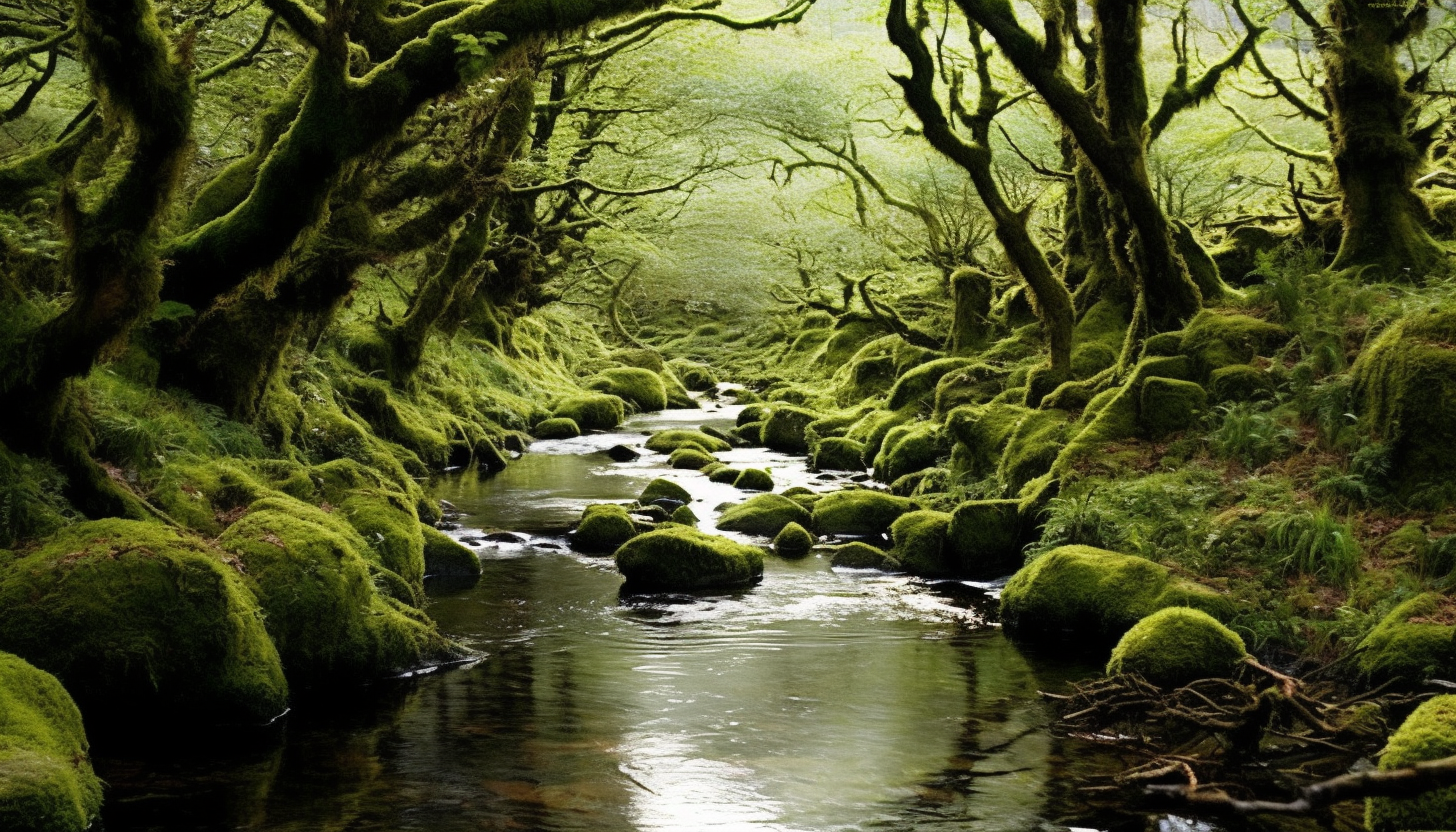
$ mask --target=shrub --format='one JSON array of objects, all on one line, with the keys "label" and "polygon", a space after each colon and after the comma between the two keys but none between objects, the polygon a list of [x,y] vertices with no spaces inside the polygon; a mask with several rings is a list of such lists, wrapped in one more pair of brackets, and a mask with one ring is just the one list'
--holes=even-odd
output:
[{"label": "shrub", "polygon": [[1213,451],[1224,458],[1237,460],[1247,468],[1255,469],[1288,454],[1292,448],[1296,434],[1293,429],[1280,423],[1275,416],[1260,405],[1242,402],[1214,408],[1217,416],[1214,428],[1207,438]]},{"label": "shrub", "polygon": [[1336,519],[1326,507],[1311,511],[1285,513],[1274,518],[1268,526],[1267,545],[1280,558],[1279,562],[1285,570],[1307,575],[1320,575],[1335,585],[1348,586],[1358,572],[1361,550],[1350,527]]}]

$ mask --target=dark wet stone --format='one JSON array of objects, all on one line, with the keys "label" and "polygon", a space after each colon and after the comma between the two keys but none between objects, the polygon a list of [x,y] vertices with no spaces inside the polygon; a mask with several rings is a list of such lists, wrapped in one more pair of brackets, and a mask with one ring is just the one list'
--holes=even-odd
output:
[{"label": "dark wet stone", "polygon": [[649,505],[660,508],[669,514],[686,503],[682,501],[664,497],[652,501]]},{"label": "dark wet stone", "polygon": [[474,536],[467,536],[459,538],[459,542],[467,546],[478,546],[483,545],[486,541],[482,538]]},{"label": "dark wet stone", "polygon": [[504,531],[490,532],[484,536],[483,540],[487,542],[506,543],[515,543],[520,544],[528,542],[528,538],[523,535],[511,532]]},{"label": "dark wet stone", "polygon": [[[630,514],[649,519],[655,522],[662,522],[670,519],[671,513],[666,507],[655,503],[638,509],[632,510]],[[681,502],[675,505],[682,506]]]},{"label": "dark wet stone", "polygon": [[452,531],[460,529],[461,525],[458,523],[443,520],[435,524],[436,528],[442,531]]},{"label": "dark wet stone", "polygon": [[871,475],[864,473],[852,475],[849,479],[854,482],[865,482],[872,479]]},{"label": "dark wet stone", "polygon": [[634,461],[640,458],[641,454],[637,451],[624,445],[616,445],[606,451],[607,455],[613,460],[617,462],[627,462]]},{"label": "dark wet stone", "polygon": [[815,479],[821,481],[833,481],[840,479],[837,475],[826,473],[818,474]]}]

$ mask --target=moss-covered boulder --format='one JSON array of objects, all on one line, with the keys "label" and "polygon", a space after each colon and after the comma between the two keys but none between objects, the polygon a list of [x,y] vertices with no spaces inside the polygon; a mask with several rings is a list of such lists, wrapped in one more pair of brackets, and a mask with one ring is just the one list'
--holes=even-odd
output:
[{"label": "moss-covered boulder", "polygon": [[1185,607],[1171,607],[1159,610],[1141,620],[1122,636],[1114,649],[1106,670],[1108,675],[1127,673],[1140,675],[1155,684],[1165,687],[1179,687],[1199,679],[1228,677],[1237,669],[1246,655],[1245,645],[1237,634],[1203,611]]},{"label": "moss-covered boulder", "polygon": [[826,494],[815,503],[812,516],[812,527],[817,534],[826,534],[860,536],[885,534],[900,516],[919,507],[911,500],[872,490],[856,489]]},{"label": "moss-covered boulder", "polygon": [[1022,550],[1026,540],[1018,500],[982,500],[963,503],[954,510],[946,535],[946,550],[958,573],[970,578],[993,578],[1008,574],[1023,565]]},{"label": "moss-covered boulder", "polygon": [[1213,310],[1204,310],[1197,315],[1183,331],[1180,346],[1180,353],[1192,359],[1200,379],[1217,369],[1236,364],[1247,364],[1257,355],[1268,355],[1291,338],[1291,333],[1282,326],[1251,316],[1240,314],[1230,314]]},{"label": "moss-covered boulder", "polygon": [[638,498],[638,502],[645,505],[660,499],[667,499],[686,504],[692,501],[691,495],[686,489],[674,482],[662,478],[658,478],[651,481],[644,489]]},{"label": "moss-covered boulder", "polygon": [[1008,582],[1001,595],[1001,615],[1008,635],[1025,640],[1059,641],[1069,644],[1111,644],[1146,616],[1166,607],[1185,606],[1201,609],[1225,621],[1232,617],[1232,604],[1224,597],[1199,585],[1172,577],[1168,569],[1152,561],[1086,546],[1064,546],[1045,553],[1016,573]]},{"label": "moss-covered boulder", "polygon": [[719,453],[729,451],[732,447],[728,442],[698,430],[686,429],[671,429],[654,433],[644,445],[648,450],[668,454],[685,446],[694,446],[708,453]]},{"label": "moss-covered boulder", "polygon": [[1036,418],[1038,411],[1015,404],[997,404],[959,406],[947,414],[944,430],[952,442],[950,468],[955,474],[980,479],[996,473],[1007,445],[1024,420]]},{"label": "moss-covered boulder", "polygon": [[890,553],[908,573],[926,577],[944,577],[956,574],[957,566],[946,550],[947,531],[951,523],[951,514],[942,512],[922,510],[905,514],[895,520],[891,527],[892,548]]},{"label": "moss-covered boulder", "polygon": [[846,437],[864,444],[863,457],[867,464],[878,456],[887,435],[893,428],[916,420],[915,407],[900,411],[875,410],[864,415],[846,432]]},{"label": "moss-covered boulder", "polygon": [[1408,317],[1391,326],[1364,351],[1352,367],[1353,391],[1362,428],[1384,441],[1393,452],[1392,470],[1400,496],[1409,497],[1426,492],[1419,502],[1435,505],[1449,502],[1456,493],[1451,474],[1456,468],[1456,410],[1450,406],[1456,399],[1456,304]]},{"label": "moss-covered boulder", "polygon": [[951,452],[948,438],[938,425],[927,421],[894,427],[887,432],[879,453],[874,460],[875,478],[887,484],[906,475],[935,466],[937,461]]},{"label": "moss-covered boulder", "polygon": [[262,499],[218,539],[218,546],[238,558],[254,586],[268,627],[291,683],[308,687],[328,687],[365,681],[465,655],[463,650],[442,637],[424,614],[385,594],[375,582],[385,577],[371,561],[370,546],[352,526],[334,514],[286,497]]},{"label": "moss-covered boulder", "polygon": [[717,523],[717,529],[773,537],[791,522],[806,526],[811,520],[810,512],[792,499],[780,495],[764,494],[752,498],[723,512]]},{"label": "moss-covered boulder", "polygon": [[865,447],[863,443],[844,437],[829,437],[819,441],[811,460],[811,469],[815,471],[862,471],[866,468],[863,457]]},{"label": "moss-covered boulder", "polygon": [[264,613],[242,574],[241,564],[205,541],[154,523],[104,519],[67,527],[36,549],[0,567],[0,647],[57,676],[90,718],[251,723],[268,721],[286,709],[289,695],[279,654],[264,627]]},{"label": "moss-covered boulder", "polygon": [[[1380,758],[1379,769],[1387,771],[1456,755],[1456,695],[1445,695],[1432,698],[1415,709],[1390,738]],[[1456,817],[1456,785],[1433,790],[1412,798],[1368,798],[1366,806],[1366,826],[1373,832],[1399,832],[1403,830],[1450,830]]]},{"label": "moss-covered boulder", "polygon": [[371,559],[404,580],[418,596],[425,572],[423,527],[413,507],[403,493],[389,489],[360,489],[346,496],[335,508],[333,516],[346,522],[360,535],[374,555]]},{"label": "moss-covered boulder", "polygon": [[669,455],[669,466],[675,469],[686,470],[701,470],[707,466],[714,464],[717,460],[709,454],[695,447],[680,447]]},{"label": "moss-covered boulder", "polygon": [[712,368],[705,364],[679,358],[669,360],[668,365],[688,390],[698,392],[710,390],[719,383],[720,379]]},{"label": "moss-covered boulder", "polygon": [[688,526],[696,527],[700,519],[694,511],[687,505],[683,505],[674,510],[669,518],[670,522]]},{"label": "moss-covered boulder", "polygon": [[478,578],[482,571],[479,557],[470,549],[439,530],[429,526],[423,526],[425,574],[429,576],[449,578]]},{"label": "moss-covered boulder", "polygon": [[725,465],[720,465],[712,470],[702,469],[708,475],[710,482],[733,485],[744,470]]},{"label": "moss-covered boulder", "polygon": [[30,832],[81,832],[91,827],[102,804],[102,784],[93,772],[80,712],[57,678],[8,653],[0,653],[0,829]]},{"label": "moss-covered boulder", "polygon": [[813,535],[797,522],[790,522],[773,538],[772,547],[775,554],[787,559],[799,559],[807,556],[814,545],[815,539]]},{"label": "moss-covered boulder", "polygon": [[1399,604],[1359,643],[1357,661],[1361,674],[1373,683],[1380,684],[1397,679],[1414,686],[1431,677],[1447,678],[1456,673],[1456,614],[1456,602],[1439,593],[1424,593]]},{"label": "moss-covered boulder", "polygon": [[549,440],[571,439],[581,435],[581,429],[575,421],[569,418],[550,418],[537,423],[531,430],[531,435],[538,439]]},{"label": "moss-covered boulder", "polygon": [[740,427],[755,422],[762,422],[766,420],[773,408],[766,404],[757,403],[748,404],[741,409],[735,420],[735,425]]},{"label": "moss-covered boulder", "polygon": [[564,418],[573,420],[581,430],[610,430],[620,424],[625,417],[626,404],[621,397],[604,393],[570,396],[557,403],[552,413],[553,418]]},{"label": "moss-covered boulder", "polygon": [[1273,395],[1274,387],[1267,373],[1247,364],[1234,364],[1214,370],[1210,373],[1208,387],[1211,400],[1217,402],[1244,402],[1265,399]]},{"label": "moss-covered boulder", "polygon": [[974,359],[953,357],[933,360],[917,366],[901,375],[889,392],[886,405],[887,410],[899,410],[909,405],[931,402],[940,380],[948,374],[962,369],[975,363]]},{"label": "moss-covered boulder", "polygon": [[747,423],[734,428],[732,434],[742,443],[749,445],[762,445],[762,432],[765,423],[761,421]]},{"label": "moss-covered boulder", "polygon": [[668,396],[662,377],[652,370],[635,367],[607,369],[587,382],[587,387],[618,397],[640,412],[659,411],[667,408]]},{"label": "moss-covered boulder", "polygon": [[609,554],[636,535],[637,528],[625,507],[614,504],[588,505],[584,510],[580,521],[570,537],[570,545],[575,550],[588,553]]},{"label": "moss-covered boulder", "polygon": [[749,468],[742,471],[733,483],[735,488],[748,491],[772,491],[775,484],[770,473],[762,469]]},{"label": "moss-covered boulder", "polygon": [[697,408],[699,404],[671,369],[665,369],[659,372],[659,376],[664,386],[667,399],[667,409],[692,409]]},{"label": "moss-covered boulder", "polygon": [[770,449],[786,453],[804,454],[808,452],[809,448],[806,433],[808,426],[820,418],[819,414],[801,407],[789,406],[782,406],[774,409],[764,423],[761,433],[761,444]]},{"label": "moss-covered boulder", "polygon": [[1202,386],[1192,382],[1162,378],[1149,378],[1143,383],[1139,413],[1139,423],[1142,434],[1148,438],[1155,439],[1192,427],[1207,408],[1207,395]]},{"label": "moss-covered boulder", "polygon": [[687,591],[748,586],[758,581],[763,573],[763,554],[760,549],[684,526],[670,526],[637,536],[617,550],[615,557],[617,568],[625,576],[628,589],[644,591]]},{"label": "moss-covered boulder", "polygon": [[831,547],[830,564],[835,567],[855,569],[875,569],[887,571],[898,571],[901,564],[892,556],[879,548],[858,541]]}]

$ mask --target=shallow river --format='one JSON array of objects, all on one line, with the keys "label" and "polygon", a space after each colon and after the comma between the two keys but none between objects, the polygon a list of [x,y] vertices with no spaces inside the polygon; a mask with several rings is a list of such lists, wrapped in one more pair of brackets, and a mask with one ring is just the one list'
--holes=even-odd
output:
[{"label": "shallow river", "polygon": [[[563,536],[587,502],[628,500],[656,475],[674,478],[695,494],[694,510],[710,529],[715,505],[744,495],[693,472],[670,471],[661,454],[618,465],[601,452],[616,443],[641,444],[643,433],[669,426],[732,425],[735,408],[637,416],[616,434],[542,443],[495,477],[455,476],[439,483],[436,492],[466,514],[456,535],[475,540],[486,530],[516,531],[526,543],[479,543],[485,574],[472,588],[432,586],[429,611],[443,631],[483,653],[474,663],[306,703],[264,736],[193,737],[161,747],[98,748],[98,770],[109,783],[106,830],[923,830],[1198,829],[1173,819],[1152,820],[1089,809],[1070,782],[1074,773],[1118,764],[1096,749],[1049,733],[1050,712],[1036,695],[1092,669],[1023,656],[976,612],[991,603],[983,588],[958,584],[928,585],[905,577],[831,569],[821,556],[792,563],[769,556],[763,582],[749,591],[703,597],[623,597],[610,559],[571,553]],[[833,487],[806,471],[802,459],[746,448],[721,455],[728,462],[770,467],[779,486]]]}]

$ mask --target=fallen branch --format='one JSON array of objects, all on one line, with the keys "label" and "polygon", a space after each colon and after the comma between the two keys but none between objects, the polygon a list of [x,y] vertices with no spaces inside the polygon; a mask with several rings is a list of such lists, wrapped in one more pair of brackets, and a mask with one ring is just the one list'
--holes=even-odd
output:
[{"label": "fallen branch", "polygon": [[1149,785],[1144,787],[1144,793],[1150,801],[1164,806],[1181,807],[1239,815],[1266,814],[1302,815],[1341,801],[1370,797],[1412,797],[1434,789],[1456,784],[1456,755],[1407,767],[1385,771],[1373,770],[1344,775],[1309,785],[1299,790],[1300,798],[1287,802],[1235,799],[1219,788],[1202,789],[1187,785]]}]

